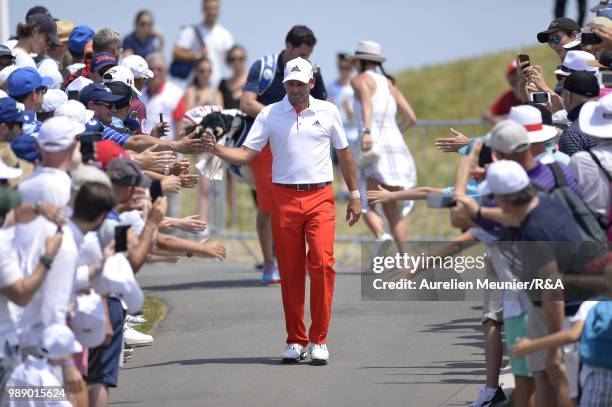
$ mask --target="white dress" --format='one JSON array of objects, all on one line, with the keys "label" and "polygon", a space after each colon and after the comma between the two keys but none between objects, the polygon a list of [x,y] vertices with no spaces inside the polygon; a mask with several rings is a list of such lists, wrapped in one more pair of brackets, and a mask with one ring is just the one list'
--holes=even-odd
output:
[{"label": "white dress", "polygon": [[[371,97],[372,113],[371,134],[373,142],[373,147],[380,157],[376,162],[362,169],[360,176],[367,178],[374,178],[384,185],[406,189],[415,187],[417,182],[417,173],[413,158],[396,123],[397,104],[390,91],[387,77],[372,71],[366,71],[376,82],[376,93]],[[357,101],[356,108],[359,117],[363,117],[361,113],[361,105]],[[405,214],[413,202],[407,201]]]}]

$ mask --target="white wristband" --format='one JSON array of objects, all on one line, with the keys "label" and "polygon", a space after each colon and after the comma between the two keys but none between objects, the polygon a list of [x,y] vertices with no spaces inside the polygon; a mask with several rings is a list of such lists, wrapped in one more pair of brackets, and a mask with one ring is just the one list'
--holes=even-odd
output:
[{"label": "white wristband", "polygon": [[354,191],[350,191],[350,198],[353,199],[360,199],[360,194],[359,190],[352,190]]}]

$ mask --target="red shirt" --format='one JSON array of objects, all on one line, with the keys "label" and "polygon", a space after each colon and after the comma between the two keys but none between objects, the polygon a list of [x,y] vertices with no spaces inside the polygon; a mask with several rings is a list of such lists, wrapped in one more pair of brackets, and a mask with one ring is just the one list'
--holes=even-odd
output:
[{"label": "red shirt", "polygon": [[507,115],[512,107],[517,106],[522,104],[522,102],[516,98],[512,90],[508,90],[499,97],[490,107],[490,111],[495,115]]}]

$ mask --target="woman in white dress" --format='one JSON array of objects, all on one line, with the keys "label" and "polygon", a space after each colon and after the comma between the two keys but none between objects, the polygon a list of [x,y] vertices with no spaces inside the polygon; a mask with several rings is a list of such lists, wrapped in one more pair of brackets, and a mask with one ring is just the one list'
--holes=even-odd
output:
[{"label": "woman in white dress", "polygon": [[[361,148],[362,152],[360,178],[361,196],[365,197],[365,190],[378,190],[379,186],[392,191],[407,189],[416,186],[416,170],[413,158],[401,134],[416,123],[416,115],[408,102],[395,86],[393,78],[385,73],[382,63],[386,60],[381,53],[380,44],[370,41],[361,41],[352,59],[359,74],[351,81],[357,102],[356,109],[361,120]],[[411,209],[412,201],[401,211],[395,202],[383,203],[383,211],[389,223],[393,237],[401,251],[400,242],[405,242],[408,237],[407,224],[402,217]],[[363,214],[366,221],[377,237],[382,229],[382,220],[372,209]],[[401,118],[400,124],[395,121],[398,111]],[[362,207],[368,208],[367,204],[362,203]],[[381,73],[376,72],[377,67]]]}]

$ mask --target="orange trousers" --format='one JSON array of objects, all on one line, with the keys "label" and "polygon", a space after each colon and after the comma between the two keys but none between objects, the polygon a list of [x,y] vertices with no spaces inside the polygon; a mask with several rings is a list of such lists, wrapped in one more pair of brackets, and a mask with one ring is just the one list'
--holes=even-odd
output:
[{"label": "orange trousers", "polygon": [[[334,265],[335,207],[333,190],[331,184],[321,189],[309,191],[299,191],[273,184],[272,190],[273,195],[272,225],[274,242],[281,280],[281,288],[287,335],[287,343],[298,343],[305,346],[310,342],[325,345],[330,321],[335,277]],[[304,319],[306,272],[310,278],[310,297],[311,325],[307,336]]]}]

